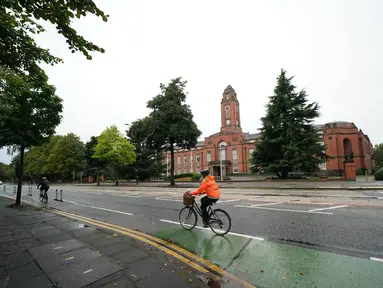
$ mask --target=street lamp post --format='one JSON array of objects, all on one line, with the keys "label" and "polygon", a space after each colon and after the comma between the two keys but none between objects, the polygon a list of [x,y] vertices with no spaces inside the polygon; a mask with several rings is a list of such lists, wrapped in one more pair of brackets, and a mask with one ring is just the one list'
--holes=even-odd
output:
[{"label": "street lamp post", "polygon": [[222,160],[223,156],[222,158],[222,149],[223,149],[222,145],[218,146],[220,147],[220,170],[221,181],[223,181],[223,173]]}]

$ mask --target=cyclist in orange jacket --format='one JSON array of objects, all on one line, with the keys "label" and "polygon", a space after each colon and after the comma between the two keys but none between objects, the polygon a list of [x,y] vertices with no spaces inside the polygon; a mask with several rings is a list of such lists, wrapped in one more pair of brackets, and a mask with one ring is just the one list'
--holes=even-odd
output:
[{"label": "cyclist in orange jacket", "polygon": [[199,188],[195,191],[190,193],[192,194],[190,195],[196,196],[200,194],[204,194],[208,195],[202,198],[201,199],[201,208],[203,215],[203,220],[205,227],[209,225],[210,217],[207,211],[207,207],[218,201],[220,197],[220,191],[214,177],[209,175],[209,169],[201,170],[201,174],[203,178]]}]

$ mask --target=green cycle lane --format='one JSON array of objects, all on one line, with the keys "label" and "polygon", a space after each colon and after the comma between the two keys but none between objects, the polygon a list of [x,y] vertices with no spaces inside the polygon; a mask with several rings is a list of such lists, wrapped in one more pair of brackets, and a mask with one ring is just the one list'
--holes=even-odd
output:
[{"label": "green cycle lane", "polygon": [[170,241],[189,251],[214,263],[239,278],[257,287],[288,288],[292,287],[343,288],[357,287],[374,288],[383,287],[383,262],[376,261],[326,252],[290,245],[252,239],[232,235],[220,236],[214,235],[211,231],[203,229],[196,229],[189,231],[179,228],[161,230],[152,235],[165,240]]}]

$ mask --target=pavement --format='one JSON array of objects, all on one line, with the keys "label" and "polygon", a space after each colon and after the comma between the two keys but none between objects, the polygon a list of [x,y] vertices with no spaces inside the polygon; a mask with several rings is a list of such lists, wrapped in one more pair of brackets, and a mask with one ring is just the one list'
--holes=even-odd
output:
[{"label": "pavement", "polygon": [[195,275],[196,271],[183,266],[181,262],[157,249],[144,243],[106,229],[101,229],[87,225],[82,221],[74,221],[59,215],[24,204],[21,209],[5,207],[14,202],[0,196],[0,287],[153,287],[158,287],[158,283],[167,287],[210,287],[199,279],[205,279],[203,274]]},{"label": "pavement", "polygon": [[[221,198],[216,206],[228,212],[232,219],[232,231],[224,237],[215,236],[209,229],[202,228],[200,223],[191,231],[184,231],[178,223],[178,214],[182,206],[182,188],[78,186],[52,186],[48,193],[50,198],[47,205],[39,203],[37,191],[33,188],[32,196],[28,196],[28,187],[24,187],[22,200],[90,225],[101,225],[108,230],[120,235],[135,233],[157,243],[173,243],[171,249],[207,268],[211,263],[214,267],[207,270],[224,275],[222,279],[237,279],[259,287],[383,287],[383,244],[381,240],[383,236],[383,198],[380,190],[362,191],[316,191],[313,197],[293,196],[266,196],[252,195],[253,192],[235,194],[236,189],[223,188]],[[12,187],[8,186],[5,191],[0,191],[5,197],[14,198]],[[63,202],[55,201],[55,189],[63,190]],[[195,278],[204,273],[196,269]]]}]

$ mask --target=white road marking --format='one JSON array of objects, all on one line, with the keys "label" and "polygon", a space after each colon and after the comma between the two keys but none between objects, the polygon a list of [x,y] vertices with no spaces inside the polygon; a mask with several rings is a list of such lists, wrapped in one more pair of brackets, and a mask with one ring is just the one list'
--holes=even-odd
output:
[{"label": "white road marking", "polygon": [[89,269],[89,270],[83,272],[83,274],[85,274],[93,271],[93,269]]},{"label": "white road marking", "polygon": [[383,259],[374,257],[370,257],[370,260],[374,261],[383,262]]},{"label": "white road marking", "polygon": [[283,204],[283,202],[276,202],[272,203],[268,203],[258,204],[251,205],[251,207],[258,207],[263,206],[274,205]]},{"label": "white road marking", "polygon": [[[247,238],[257,240],[263,241],[264,239],[264,238],[252,236],[250,235],[236,233],[232,232],[228,232],[229,235],[232,235]],[[160,219],[161,223],[162,222],[173,224],[182,225],[178,222],[164,219]],[[210,228],[205,228],[200,226],[196,226],[194,227],[199,229],[206,230],[210,230]],[[191,225],[185,224],[189,226]]]},{"label": "white road marking", "polygon": [[59,247],[55,247],[54,250],[61,249],[63,247],[61,246],[57,246]]},{"label": "white road marking", "polygon": [[272,210],[278,211],[295,212],[302,213],[317,214],[332,215],[334,214],[329,212],[325,212],[307,211],[301,210],[283,209],[267,207],[256,207],[240,205],[234,205],[234,207],[245,208],[255,209]]},{"label": "white road marking", "polygon": [[100,195],[104,193],[96,192],[84,192],[82,193],[91,194],[95,194]]},{"label": "white road marking", "polygon": [[321,208],[314,209],[308,210],[311,212],[316,211],[329,210],[333,209],[342,208],[349,207],[346,205],[338,205],[340,206],[336,206]]},{"label": "white road marking", "polygon": [[119,211],[105,208],[89,205],[79,203],[67,200],[64,200],[68,203],[72,203],[73,204],[82,206],[96,209],[106,211],[112,212],[125,215],[133,216],[133,214],[131,213]]},{"label": "white road marking", "polygon": [[70,260],[74,259],[74,256],[66,258],[66,260]]},{"label": "white road marking", "polygon": [[155,198],[156,200],[165,201],[181,202],[183,202],[183,200],[172,199],[166,198]]},{"label": "white road marking", "polygon": [[378,192],[381,194],[383,194],[383,192]]},{"label": "white road marking", "polygon": [[235,202],[241,200],[239,199],[233,199],[231,200],[218,200],[217,204],[222,203]]}]

